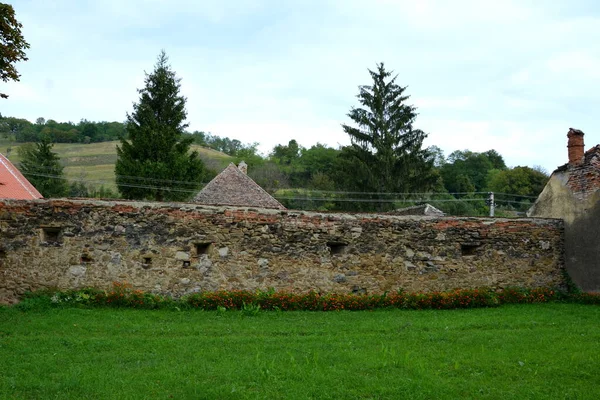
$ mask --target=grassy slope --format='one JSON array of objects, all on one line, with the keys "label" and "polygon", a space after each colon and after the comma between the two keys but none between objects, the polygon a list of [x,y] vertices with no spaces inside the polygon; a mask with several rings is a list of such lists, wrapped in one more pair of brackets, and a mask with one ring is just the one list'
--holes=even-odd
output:
[{"label": "grassy slope", "polygon": [[[54,149],[61,159],[61,161],[65,167],[64,171],[67,178],[76,179],[84,179],[90,181],[94,181],[98,185],[103,184],[108,188],[115,189],[114,165],[117,158],[115,146],[120,142],[112,141],[106,142],[87,144],[55,144]],[[232,158],[224,153],[194,145],[192,150],[197,150],[208,167],[214,169],[223,169]],[[12,148],[8,158],[14,163],[19,163],[18,148],[22,143],[9,142],[5,139],[0,139],[0,153],[7,155],[7,148]]]},{"label": "grassy slope", "polygon": [[600,370],[600,307],[559,304],[507,306],[494,309],[440,311],[312,312],[262,312],[252,318],[239,312],[189,312],[94,309],[58,309],[22,312],[12,309],[0,309],[0,398],[206,398],[233,399],[244,398],[289,399],[302,398],[457,399],[597,399]]}]

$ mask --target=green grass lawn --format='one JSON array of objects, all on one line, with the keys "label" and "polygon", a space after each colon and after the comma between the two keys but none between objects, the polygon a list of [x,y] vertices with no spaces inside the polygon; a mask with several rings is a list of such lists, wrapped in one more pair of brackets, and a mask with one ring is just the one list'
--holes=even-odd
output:
[{"label": "green grass lawn", "polygon": [[[64,167],[65,177],[71,179],[81,179],[92,181],[95,186],[103,185],[109,189],[116,190],[114,171],[114,166],[117,159],[116,148],[118,141],[85,144],[59,143],[54,145],[53,151],[57,153]],[[192,144],[192,150],[197,150],[207,166],[220,172],[233,158],[224,153]],[[11,149],[8,158],[17,165],[20,161],[17,149],[24,143],[19,143],[3,138],[0,142],[0,153],[7,155],[7,148]]]},{"label": "green grass lawn", "polygon": [[600,394],[600,308],[596,306],[551,303],[536,305],[518,305],[487,309],[439,311],[310,312],[261,312],[254,316],[238,311],[148,311],[125,309],[56,309],[23,312],[13,308],[0,308],[0,398],[33,398],[114,399],[145,398],[236,399],[241,398],[288,399],[458,399],[598,399]]}]

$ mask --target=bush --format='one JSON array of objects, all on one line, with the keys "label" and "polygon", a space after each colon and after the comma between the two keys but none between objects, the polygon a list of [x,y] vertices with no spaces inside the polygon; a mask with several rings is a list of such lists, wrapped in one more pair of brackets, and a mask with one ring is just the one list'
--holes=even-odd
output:
[{"label": "bush", "polygon": [[273,289],[253,291],[238,290],[195,293],[178,299],[133,289],[131,284],[114,281],[112,290],[107,291],[91,288],[61,291],[55,290],[45,290],[27,294],[15,307],[24,311],[46,309],[53,307],[121,307],[147,309],[164,309],[241,310],[244,315],[256,315],[261,310],[296,311],[329,311],[348,310],[353,311],[392,308],[420,310],[425,309],[449,309],[494,307],[504,304],[539,303],[554,301],[560,301],[584,304],[600,304],[600,293],[571,293],[550,288],[525,289],[521,288],[508,288],[497,291],[486,289],[460,289],[444,292],[418,292],[408,293],[401,290],[394,293],[385,293],[381,295],[362,295],[331,293],[321,294],[313,291],[306,293],[277,292]]}]

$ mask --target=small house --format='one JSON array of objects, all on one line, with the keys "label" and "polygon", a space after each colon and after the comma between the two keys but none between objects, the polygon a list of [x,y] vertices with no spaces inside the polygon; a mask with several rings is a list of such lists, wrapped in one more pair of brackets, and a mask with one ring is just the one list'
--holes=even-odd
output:
[{"label": "small house", "polygon": [[568,163],[557,168],[552,174],[541,194],[527,213],[529,217],[552,218],[563,219],[565,226],[565,266],[573,281],[582,289],[588,291],[600,291],[600,144],[585,151],[584,144],[584,133],[580,130],[571,128],[568,133]]}]

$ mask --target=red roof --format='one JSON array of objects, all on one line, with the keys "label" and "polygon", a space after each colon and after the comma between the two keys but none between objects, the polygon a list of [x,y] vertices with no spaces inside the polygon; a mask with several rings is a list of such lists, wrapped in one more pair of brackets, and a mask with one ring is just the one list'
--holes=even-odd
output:
[{"label": "red roof", "polygon": [[0,198],[26,200],[44,198],[37,190],[21,173],[4,155],[0,154]]}]

